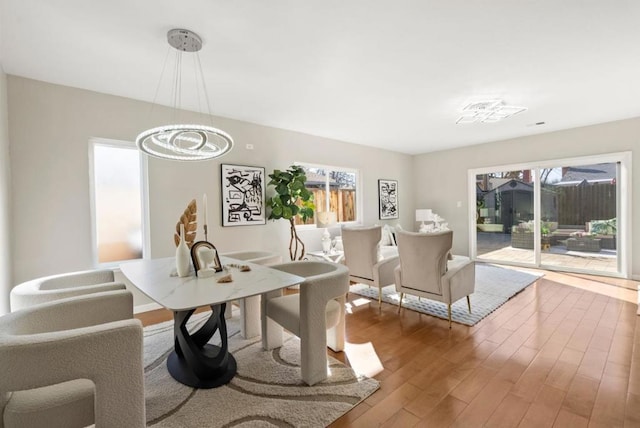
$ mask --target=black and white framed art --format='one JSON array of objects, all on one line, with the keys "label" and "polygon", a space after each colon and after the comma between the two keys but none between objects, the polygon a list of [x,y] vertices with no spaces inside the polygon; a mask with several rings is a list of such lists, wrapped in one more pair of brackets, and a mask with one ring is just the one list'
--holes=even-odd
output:
[{"label": "black and white framed art", "polygon": [[265,167],[221,164],[221,173],[222,221],[222,226],[241,226],[266,224],[265,207]]},{"label": "black and white framed art", "polygon": [[381,220],[388,219],[398,219],[398,184],[397,180],[378,179],[379,207],[379,217]]}]

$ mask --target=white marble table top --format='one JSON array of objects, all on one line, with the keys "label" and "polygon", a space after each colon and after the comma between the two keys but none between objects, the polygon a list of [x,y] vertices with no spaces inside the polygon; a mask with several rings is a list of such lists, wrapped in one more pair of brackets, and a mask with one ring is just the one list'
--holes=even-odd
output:
[{"label": "white marble table top", "polygon": [[[159,259],[139,260],[122,263],[120,267],[122,272],[131,283],[151,299],[168,309],[175,311],[181,311],[208,305],[218,304],[259,294],[291,286],[303,282],[304,278],[264,266],[234,259],[220,255],[221,265],[236,264],[251,266],[251,272],[241,272],[236,268],[231,268],[227,271],[222,271],[209,278],[197,278],[192,270],[191,276],[185,277],[170,276],[175,269],[175,261],[173,257]],[[231,273],[233,281],[229,283],[217,283],[218,278]]]}]

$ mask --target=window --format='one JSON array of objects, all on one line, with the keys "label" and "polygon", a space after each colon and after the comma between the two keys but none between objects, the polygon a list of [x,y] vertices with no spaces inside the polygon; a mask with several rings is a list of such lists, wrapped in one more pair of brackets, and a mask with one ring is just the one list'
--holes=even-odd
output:
[{"label": "window", "polygon": [[140,258],[143,256],[143,169],[146,169],[139,152],[133,143],[99,139],[92,139],[90,143],[91,193],[94,252],[94,260],[99,264],[103,264]]},{"label": "window", "polygon": [[[336,167],[305,164],[299,165],[305,170],[307,178],[306,186],[314,195],[314,201],[316,208],[315,212],[331,211],[337,213],[337,221],[340,223],[357,221],[359,218],[357,200],[358,176],[358,171],[354,169]],[[315,218],[307,220],[306,224],[315,224]],[[300,219],[296,219],[296,224],[303,224]]]}]

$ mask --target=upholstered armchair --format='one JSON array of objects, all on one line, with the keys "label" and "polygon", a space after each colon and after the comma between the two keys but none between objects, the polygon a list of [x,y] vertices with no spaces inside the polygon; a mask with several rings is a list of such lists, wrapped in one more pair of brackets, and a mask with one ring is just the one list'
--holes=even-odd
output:
[{"label": "upholstered armchair", "polygon": [[[247,314],[254,313],[256,314],[260,312],[260,296],[256,295],[248,298],[240,299],[238,303],[240,310],[240,323],[241,335],[245,338],[250,338],[259,336],[261,329],[259,316],[251,317],[247,317]],[[271,265],[281,263],[282,259],[281,255],[275,253],[264,251],[239,251],[221,254],[221,255],[247,262],[263,265]],[[230,301],[225,308],[225,318],[231,318],[232,314],[232,307]]]},{"label": "upholstered armchair", "polygon": [[93,424],[97,427],[145,427],[145,409],[142,344],[142,327],[139,321],[133,318],[133,295],[127,290],[116,290],[63,299],[22,309],[0,317],[0,424],[2,428],[19,427],[82,427]]},{"label": "upholstered armchair", "polygon": [[379,290],[379,307],[381,307],[382,288],[386,286],[394,283],[394,269],[399,265],[400,261],[396,254],[387,258],[379,259],[379,244],[381,240],[382,231],[382,226],[369,226],[365,227],[342,227],[342,238],[344,250],[344,262],[349,270],[349,280],[356,283],[362,283],[372,286],[377,286]]},{"label": "upholstered armchair", "polygon": [[37,304],[54,301],[60,299],[92,293],[114,290],[124,290],[126,286],[122,283],[114,282],[114,274],[112,270],[105,269],[103,270],[92,270],[61,274],[38,278],[20,284],[14,287],[10,293],[10,300],[11,312]]},{"label": "upholstered armchair", "polygon": [[449,325],[451,329],[451,305],[458,300],[466,296],[470,314],[471,308],[469,295],[474,292],[475,284],[475,264],[467,257],[455,255],[448,261],[448,256],[452,246],[453,231],[447,231],[429,234],[398,231],[396,235],[400,260],[400,264],[395,270],[395,279],[396,289],[400,294],[398,313],[402,306],[402,300],[405,293],[442,302],[448,305],[448,313]]},{"label": "upholstered armchair", "polygon": [[299,261],[274,265],[270,267],[292,274],[304,277],[297,294],[282,295],[281,289],[264,295],[261,303],[262,311],[262,341],[264,349],[274,349],[283,345],[283,327],[300,338],[301,354],[301,376],[303,381],[310,386],[327,379],[327,345],[336,352],[344,350],[345,338],[345,312],[346,296],[349,287],[348,270],[344,265],[321,261]]}]

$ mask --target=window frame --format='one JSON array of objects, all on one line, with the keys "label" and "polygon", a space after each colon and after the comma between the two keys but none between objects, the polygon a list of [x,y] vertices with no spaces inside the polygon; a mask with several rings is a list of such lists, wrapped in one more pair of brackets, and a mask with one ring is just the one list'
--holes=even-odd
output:
[{"label": "window frame", "polygon": [[[91,137],[88,144],[89,166],[89,196],[91,231],[91,241],[92,263],[94,268],[117,268],[122,261],[105,262],[101,263],[98,258],[98,247],[96,213],[95,174],[95,146],[110,147],[124,149],[138,150],[134,142],[119,140],[96,137]],[[142,250],[142,259],[148,259],[150,255],[149,204],[148,161],[148,157],[139,153],[140,165],[140,183],[141,187],[140,192],[141,216]]]},{"label": "window frame", "polygon": [[[306,168],[317,168],[326,170],[327,172],[336,171],[352,173],[356,174],[356,202],[355,206],[356,212],[356,219],[353,221],[341,222],[337,222],[335,226],[360,224],[363,213],[362,209],[363,205],[362,200],[362,179],[360,170],[356,168],[337,166],[295,161],[294,165],[300,166]],[[315,217],[316,212],[314,209],[314,224],[307,224],[295,225],[296,229],[304,230],[311,229],[318,229],[317,220]],[[330,191],[325,191],[325,202],[326,206],[330,206]],[[330,188],[329,181],[329,174],[326,174],[325,185],[327,190]]]},{"label": "window frame", "polygon": [[[542,264],[539,250],[534,250],[534,263],[504,262],[510,265],[564,271],[613,277],[630,278],[632,265],[632,246],[631,242],[632,230],[631,194],[632,180],[632,155],[630,151],[616,152],[546,160],[468,169],[467,185],[468,193],[468,230],[475,233],[469,233],[469,254],[474,260],[478,260],[477,249],[476,218],[476,175],[500,171],[531,170],[534,178],[534,197],[535,201],[534,210],[534,218],[540,219],[540,169],[562,166],[576,166],[603,163],[617,163],[620,180],[617,184],[617,212],[619,216],[617,226],[618,249],[617,272],[606,272],[575,269],[564,267],[557,269],[552,265]],[[534,225],[534,242],[540,242],[540,224],[537,220]]]}]

